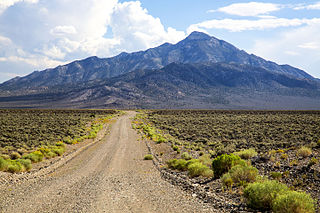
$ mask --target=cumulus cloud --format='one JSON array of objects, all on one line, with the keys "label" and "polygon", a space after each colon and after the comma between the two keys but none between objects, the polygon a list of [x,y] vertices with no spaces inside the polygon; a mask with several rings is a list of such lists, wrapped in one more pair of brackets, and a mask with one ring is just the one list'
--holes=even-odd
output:
[{"label": "cumulus cloud", "polygon": [[74,26],[56,26],[56,27],[50,30],[50,33],[53,35],[58,35],[73,34],[77,33],[77,32]]},{"label": "cumulus cloud", "polygon": [[277,62],[281,64],[289,64],[301,68],[316,77],[320,78],[320,37],[318,36],[320,33],[320,23],[315,23],[310,25],[301,27],[284,32],[280,33],[277,37],[275,37],[268,39],[260,39],[256,40],[254,46],[250,51],[258,55],[270,60]]},{"label": "cumulus cloud", "polygon": [[273,29],[281,27],[295,27],[303,25],[308,25],[316,23],[320,23],[320,18],[304,19],[300,19],[272,18],[265,18],[256,20],[232,19],[222,19],[220,20],[216,19],[203,22],[196,24],[190,26],[187,31],[191,32],[195,30],[201,31],[205,31],[211,29],[222,29],[227,30],[233,32],[239,32],[247,30],[260,30]]},{"label": "cumulus cloud", "polygon": [[165,29],[161,22],[159,18],[155,18],[149,14],[147,10],[141,7],[141,3],[138,1],[134,2],[125,2],[121,4],[118,4],[112,17],[111,26],[114,36],[115,37],[120,39],[121,44],[126,44],[121,47],[131,51],[138,49],[143,49],[154,46],[158,45],[164,42],[171,42],[173,43],[178,41],[185,37],[185,33],[171,28]]},{"label": "cumulus cloud", "polygon": [[[9,70],[11,66],[20,68],[24,66],[15,66],[18,64],[25,64],[25,67],[41,70],[47,68],[72,61],[76,59],[80,59],[94,55],[101,57],[108,57],[113,56],[123,51],[135,51],[156,46],[165,42],[170,42],[174,43],[184,38],[185,33],[169,27],[166,30],[159,18],[154,17],[148,13],[148,11],[142,7],[139,1],[119,3],[118,0],[89,0],[85,1],[71,0],[0,0],[0,58],[0,66],[4,72],[6,70],[4,64],[5,61]],[[6,13],[1,13],[4,9]]]},{"label": "cumulus cloud", "polygon": [[232,4],[228,6],[220,8],[216,10],[211,10],[208,12],[222,12],[230,15],[245,16],[252,16],[265,15],[270,13],[276,11],[280,10],[283,6],[279,4],[268,3],[256,2],[251,2],[247,3],[238,3]]}]

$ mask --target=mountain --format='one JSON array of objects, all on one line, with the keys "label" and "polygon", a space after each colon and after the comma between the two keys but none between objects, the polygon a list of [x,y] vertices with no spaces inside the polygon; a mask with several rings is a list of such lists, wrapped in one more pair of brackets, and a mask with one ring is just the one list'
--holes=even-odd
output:
[{"label": "mountain", "polygon": [[5,108],[9,107],[66,108],[199,108],[222,109],[320,109],[320,81],[303,71],[288,65],[279,65],[243,51],[226,42],[199,32],[193,32],[185,39],[175,44],[165,43],[158,47],[134,53],[122,53],[115,57],[103,59],[96,57],[92,57],[54,68],[35,72],[27,76],[12,79],[0,85],[0,107]]},{"label": "mountain", "polygon": [[60,89],[51,89],[52,93],[0,98],[0,106],[4,107],[9,106],[23,107],[64,108],[76,107],[77,108],[193,108],[228,109],[319,109],[320,103],[320,87],[318,82],[308,79],[300,79],[284,74],[272,72],[268,70],[247,65],[224,63],[213,63],[208,62],[194,64],[172,63],[161,69],[152,70],[148,69],[137,70],[93,84],[83,84],[75,88],[71,86]]},{"label": "mountain", "polygon": [[180,63],[187,63],[218,62],[242,64],[266,69],[278,73],[289,75],[301,79],[313,79],[313,77],[303,71],[288,65],[279,65],[243,51],[228,43],[200,32],[193,32],[185,39],[175,44],[166,43],[160,46],[143,51],[131,53],[122,53],[114,57],[102,59],[94,56],[83,60],[75,61],[69,64],[42,71],[36,71],[24,77],[16,77],[0,85],[0,93],[8,95],[13,94],[22,94],[35,93],[45,91],[50,87],[59,85],[83,83],[91,81],[98,81],[121,75],[139,69],[159,69],[173,62]]}]

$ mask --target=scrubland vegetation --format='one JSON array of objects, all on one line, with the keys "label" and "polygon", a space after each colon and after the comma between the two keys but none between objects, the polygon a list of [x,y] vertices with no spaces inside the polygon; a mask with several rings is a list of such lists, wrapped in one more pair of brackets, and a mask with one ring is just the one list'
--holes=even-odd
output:
[{"label": "scrubland vegetation", "polygon": [[118,113],[116,110],[0,110],[0,171],[7,171],[12,173],[28,171],[32,169],[32,164],[61,155],[66,151],[66,144],[76,144],[86,139],[92,139],[96,137],[98,132],[108,120]]},{"label": "scrubland vegetation", "polygon": [[[221,193],[238,201],[243,200],[249,208],[260,211],[268,211],[289,213],[294,212],[315,212],[319,205],[320,167],[319,163],[320,155],[320,136],[319,131],[320,111],[221,111],[199,110],[157,110],[140,113],[133,122],[133,128],[138,129],[142,132],[142,137],[153,141],[156,149],[162,142],[172,149],[167,153],[157,154],[164,159],[169,169],[186,174],[191,178],[205,178],[209,188],[219,184],[222,189]],[[201,160],[205,155],[205,161]]]}]

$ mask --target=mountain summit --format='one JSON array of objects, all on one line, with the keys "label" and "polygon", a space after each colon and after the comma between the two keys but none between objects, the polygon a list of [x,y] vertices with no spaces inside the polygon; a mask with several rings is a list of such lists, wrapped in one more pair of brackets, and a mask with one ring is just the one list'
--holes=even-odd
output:
[{"label": "mountain summit", "polygon": [[[319,94],[319,81],[304,71],[288,65],[279,65],[239,49],[229,43],[201,32],[193,32],[185,39],[175,44],[165,43],[157,47],[142,51],[131,53],[123,53],[110,58],[91,57],[51,69],[36,71],[24,77],[16,77],[0,85],[0,104],[12,100],[31,100],[36,102],[33,106],[39,106],[35,100],[40,100],[44,97],[53,101],[63,100],[70,104],[57,106],[74,107],[77,102],[76,107],[131,107],[141,107],[142,101],[146,107],[153,108],[158,104],[157,100],[162,100],[162,107],[166,108],[166,101],[172,103],[173,98],[176,106],[181,105],[181,97],[187,104],[187,100],[192,101],[196,100],[204,103],[194,107],[211,108],[215,106],[212,102],[205,99],[216,100],[216,96],[230,96],[228,101],[222,101],[220,104],[234,101],[237,96],[233,91],[241,91],[250,93],[257,91],[275,97],[272,93],[276,92],[279,101],[284,95],[304,97],[308,96],[311,108],[318,107],[318,103],[313,101]],[[258,102],[261,107],[266,103],[267,99]],[[215,93],[224,92],[213,96],[204,89]],[[257,105],[257,103],[246,103],[248,107]],[[96,104],[95,100],[107,104]],[[289,98],[293,104],[296,99]],[[188,100],[191,96],[197,99]],[[223,97],[218,100],[228,100]],[[175,97],[175,93],[180,94]],[[162,98],[158,97],[160,93]]]}]

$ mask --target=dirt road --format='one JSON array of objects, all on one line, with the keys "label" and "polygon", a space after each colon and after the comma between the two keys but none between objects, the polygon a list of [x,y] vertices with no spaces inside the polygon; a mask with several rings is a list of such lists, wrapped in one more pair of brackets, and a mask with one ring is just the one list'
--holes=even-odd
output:
[{"label": "dirt road", "polygon": [[154,167],[151,161],[144,161],[143,157],[147,152],[146,145],[142,142],[137,140],[138,136],[131,126],[130,118],[134,116],[134,112],[130,112],[120,117],[112,126],[109,134],[100,141],[82,152],[70,161],[49,175],[31,180],[0,186],[0,212],[115,212],[209,212],[215,212],[208,204],[202,203],[197,199],[165,181],[161,179],[160,174]]}]

